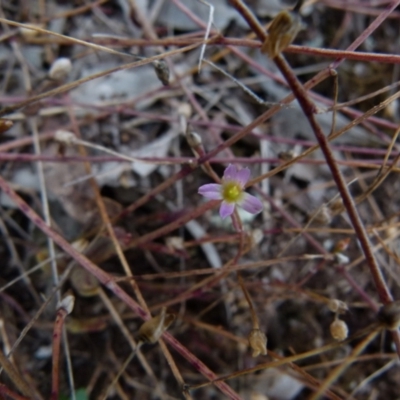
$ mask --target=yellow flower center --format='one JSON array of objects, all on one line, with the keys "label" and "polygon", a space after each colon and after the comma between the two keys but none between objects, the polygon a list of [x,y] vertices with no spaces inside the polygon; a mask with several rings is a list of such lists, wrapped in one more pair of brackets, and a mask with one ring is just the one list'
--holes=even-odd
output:
[{"label": "yellow flower center", "polygon": [[229,182],[224,182],[222,185],[222,197],[226,202],[231,203],[235,203],[239,201],[243,193],[242,189],[238,183],[233,181],[227,181]]}]

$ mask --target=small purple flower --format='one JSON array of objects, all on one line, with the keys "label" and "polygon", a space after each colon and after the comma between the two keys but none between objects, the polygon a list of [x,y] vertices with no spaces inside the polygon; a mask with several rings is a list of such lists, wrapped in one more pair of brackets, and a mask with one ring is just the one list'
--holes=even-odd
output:
[{"label": "small purple flower", "polygon": [[263,206],[260,200],[244,191],[244,188],[250,176],[250,170],[245,168],[238,170],[235,165],[231,164],[225,169],[221,184],[207,184],[203,185],[198,189],[198,193],[207,198],[217,200],[222,200],[220,211],[220,216],[223,219],[233,214],[236,204],[251,214],[256,214],[262,211]]}]

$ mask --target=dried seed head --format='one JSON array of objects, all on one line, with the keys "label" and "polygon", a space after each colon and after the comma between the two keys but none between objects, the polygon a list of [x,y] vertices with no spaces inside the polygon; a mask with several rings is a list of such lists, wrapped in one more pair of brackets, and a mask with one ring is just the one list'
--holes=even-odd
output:
[{"label": "dried seed head", "polygon": [[332,312],[342,314],[348,311],[348,307],[346,303],[340,300],[336,299],[331,299],[328,304],[328,307]]},{"label": "dried seed head", "polygon": [[164,86],[170,85],[169,84],[169,79],[170,73],[169,68],[165,60],[161,59],[157,60],[152,63],[158,78]]},{"label": "dried seed head", "polygon": [[185,250],[184,241],[182,237],[176,236],[170,236],[172,237],[167,237],[165,241],[168,248],[173,251],[178,250]]},{"label": "dried seed head", "polygon": [[386,329],[391,330],[397,330],[400,326],[400,300],[398,300],[387,304],[381,307],[378,313],[378,320]]},{"label": "dried seed head", "polygon": [[166,313],[166,307],[162,308],[162,309],[160,314],[154,317],[143,323],[139,330],[138,341],[142,343],[149,343],[153,344],[157,342],[163,334],[168,328],[175,319],[175,315]]},{"label": "dried seed head", "polygon": [[267,53],[272,58],[274,58],[291,44],[302,27],[300,17],[298,13],[291,13],[285,10],[283,10],[273,19],[268,29],[268,36],[266,40],[263,44],[261,50],[263,53]]},{"label": "dried seed head", "polygon": [[71,71],[72,67],[72,65],[70,59],[63,57],[55,60],[52,65],[49,71],[49,78],[57,81],[61,81],[66,79]]},{"label": "dried seed head", "polygon": [[278,153],[278,158],[283,161],[289,161],[293,160],[296,156],[296,155],[294,150],[290,150],[286,151],[282,151]]},{"label": "dried seed head", "polygon": [[39,24],[26,24],[25,26],[20,28],[19,31],[23,38],[28,39],[33,38],[39,35],[40,33],[40,32],[34,29],[31,29],[30,26],[33,28],[43,28],[43,26]]},{"label": "dried seed head", "polygon": [[351,240],[351,238],[344,238],[346,239],[339,240],[335,245],[333,251],[334,253],[338,252],[342,252],[347,250],[348,247]]},{"label": "dried seed head", "polygon": [[398,230],[397,226],[389,225],[385,231],[386,235],[387,238],[394,238],[397,234]]},{"label": "dried seed head", "polygon": [[64,309],[68,315],[69,314],[72,312],[74,305],[75,297],[72,295],[68,295],[61,299],[60,301],[57,305],[57,310],[62,309]]},{"label": "dried seed head", "polygon": [[62,130],[58,130],[55,132],[54,139],[57,141],[61,143],[68,144],[68,145],[74,143],[74,142],[76,139],[76,135],[73,133],[68,131]]},{"label": "dried seed head", "polygon": [[344,209],[343,202],[341,198],[337,198],[337,199],[333,201],[330,205],[330,211],[332,215],[336,215],[341,213]]},{"label": "dried seed head", "polygon": [[267,352],[267,347],[266,349],[267,342],[267,338],[265,334],[258,329],[252,329],[248,337],[249,343],[249,344],[253,352],[252,357],[256,357],[261,354],[266,356]]},{"label": "dried seed head", "polygon": [[313,218],[313,222],[314,220],[317,224],[324,225],[328,225],[331,223],[332,219],[332,215],[331,211],[325,203],[324,205],[322,205]]},{"label": "dried seed head", "polygon": [[339,319],[335,319],[330,326],[330,332],[332,337],[336,340],[340,341],[345,340],[348,336],[348,328],[347,324],[343,321]]}]

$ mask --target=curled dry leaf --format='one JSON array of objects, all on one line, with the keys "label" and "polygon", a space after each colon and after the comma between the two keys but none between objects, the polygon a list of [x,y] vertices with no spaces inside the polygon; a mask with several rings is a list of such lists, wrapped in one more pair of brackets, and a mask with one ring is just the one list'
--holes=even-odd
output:
[{"label": "curled dry leaf", "polygon": [[156,74],[158,78],[164,86],[165,86],[169,85],[170,71],[166,61],[161,59],[162,60],[157,60],[153,62],[153,66],[155,70]]},{"label": "curled dry leaf", "polygon": [[299,14],[297,13],[291,13],[285,10],[279,13],[272,21],[268,29],[268,37],[263,44],[261,50],[263,53],[267,53],[269,57],[274,58],[291,44],[302,27]]},{"label": "curled dry leaf", "polygon": [[248,337],[249,343],[250,346],[253,351],[252,356],[256,357],[261,354],[264,355],[268,354],[267,353],[267,347],[266,349],[267,342],[267,338],[265,334],[259,329],[253,329],[250,333]]},{"label": "curled dry leaf", "polygon": [[165,307],[163,307],[160,314],[154,317],[143,323],[139,330],[138,338],[139,342],[145,343],[149,343],[153,344],[157,342],[163,334],[168,328],[175,319],[175,315],[167,313]]}]

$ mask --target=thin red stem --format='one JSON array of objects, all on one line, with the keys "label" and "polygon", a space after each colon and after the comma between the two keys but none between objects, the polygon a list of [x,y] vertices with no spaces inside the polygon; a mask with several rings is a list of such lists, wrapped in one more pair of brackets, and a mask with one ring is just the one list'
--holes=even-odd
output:
[{"label": "thin red stem", "polygon": [[63,327],[65,319],[68,314],[64,308],[60,308],[57,312],[56,319],[54,324],[52,346],[52,383],[51,400],[58,400],[59,396],[59,365],[60,347],[62,335]]}]

